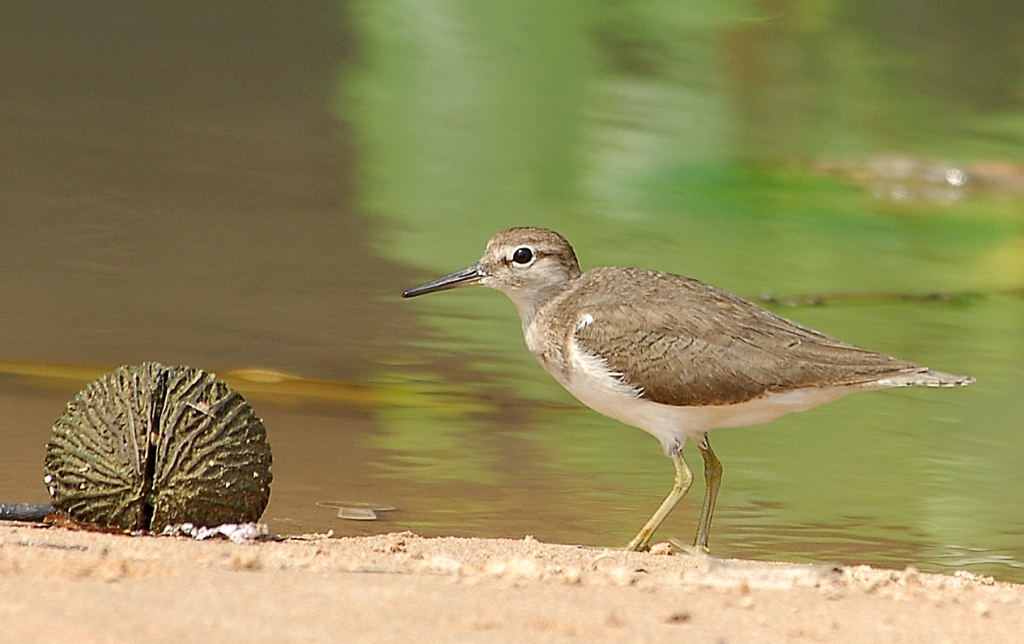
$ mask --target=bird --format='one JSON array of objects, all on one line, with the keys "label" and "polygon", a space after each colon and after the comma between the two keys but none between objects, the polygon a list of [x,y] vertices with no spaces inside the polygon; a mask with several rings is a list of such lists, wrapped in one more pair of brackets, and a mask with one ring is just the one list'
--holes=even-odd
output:
[{"label": "bird", "polygon": [[527,348],[552,377],[583,404],[604,415],[644,431],[657,438],[675,467],[674,486],[626,548],[635,551],[647,550],[657,529],[689,490],[694,476],[682,453],[687,439],[694,441],[703,459],[706,486],[694,540],[695,551],[709,553],[709,532],[724,469],[708,439],[709,430],[766,423],[789,413],[807,410],[857,392],[909,386],[952,387],[973,384],[974,377],[936,371],[899,358],[857,347],[789,320],[735,294],[696,279],[666,272],[613,266],[581,271],[574,249],[561,234],[539,226],[504,229],[489,240],[481,258],[472,265],[403,291],[404,299],[475,284],[502,291],[517,308]]}]

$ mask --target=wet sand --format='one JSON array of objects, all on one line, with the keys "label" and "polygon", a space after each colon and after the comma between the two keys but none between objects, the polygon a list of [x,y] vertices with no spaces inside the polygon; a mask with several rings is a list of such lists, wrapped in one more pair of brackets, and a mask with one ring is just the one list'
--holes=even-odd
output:
[{"label": "wet sand", "polygon": [[962,572],[947,576],[859,567],[814,566],[732,560],[680,554],[635,553],[540,543],[534,540],[423,538],[407,533],[351,538],[310,535],[278,542],[234,543],[223,539],[200,541],[179,537],[131,537],[0,522],[0,621],[5,642],[59,641],[100,642],[207,640],[211,641],[434,642],[638,641],[765,642],[1014,642],[1024,633],[1024,587]]}]

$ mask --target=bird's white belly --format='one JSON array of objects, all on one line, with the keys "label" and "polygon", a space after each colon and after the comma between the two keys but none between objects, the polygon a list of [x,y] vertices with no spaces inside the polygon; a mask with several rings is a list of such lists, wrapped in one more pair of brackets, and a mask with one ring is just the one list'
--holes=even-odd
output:
[{"label": "bird's white belly", "polygon": [[668,454],[680,450],[688,436],[699,440],[705,432],[715,428],[744,426],[768,422],[789,413],[806,410],[855,392],[866,390],[864,386],[850,386],[804,389],[778,393],[770,393],[758,398],[735,404],[707,406],[681,406],[658,403],[642,398],[641,391],[626,384],[608,368],[604,360],[582,351],[573,342],[569,352],[572,365],[568,378],[552,372],[556,379],[579,401],[602,414],[646,431],[658,439]]}]

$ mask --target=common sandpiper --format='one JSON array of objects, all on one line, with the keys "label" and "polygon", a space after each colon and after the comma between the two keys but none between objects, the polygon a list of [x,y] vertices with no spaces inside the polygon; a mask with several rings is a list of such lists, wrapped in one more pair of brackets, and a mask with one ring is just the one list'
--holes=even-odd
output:
[{"label": "common sandpiper", "polygon": [[657,438],[676,469],[672,490],[626,548],[630,550],[646,550],[656,530],[689,489],[694,477],[682,455],[686,439],[693,439],[703,457],[706,485],[694,546],[705,552],[723,469],[707,438],[710,429],[765,423],[792,412],[803,411],[857,392],[905,386],[951,387],[971,384],[975,378],[936,371],[892,356],[856,347],[777,315],[734,294],[692,278],[638,268],[604,267],[581,272],[573,247],[560,234],[544,228],[520,227],[501,231],[489,241],[481,259],[473,265],[404,291],[406,298],[477,283],[504,292],[517,308],[528,348],[548,372],[579,401],[602,414],[641,429]]}]

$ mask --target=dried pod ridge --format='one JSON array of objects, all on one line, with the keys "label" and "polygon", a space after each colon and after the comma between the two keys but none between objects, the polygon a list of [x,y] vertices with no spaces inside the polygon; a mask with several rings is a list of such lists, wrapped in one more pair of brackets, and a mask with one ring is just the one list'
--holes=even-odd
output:
[{"label": "dried pod ridge", "polygon": [[90,383],[72,399],[54,425],[45,460],[46,482],[55,506],[65,511],[76,520],[121,529],[160,530],[167,525],[186,522],[207,526],[258,520],[269,499],[271,454],[264,425],[240,394],[210,374],[197,368],[146,363],[119,368]]}]

